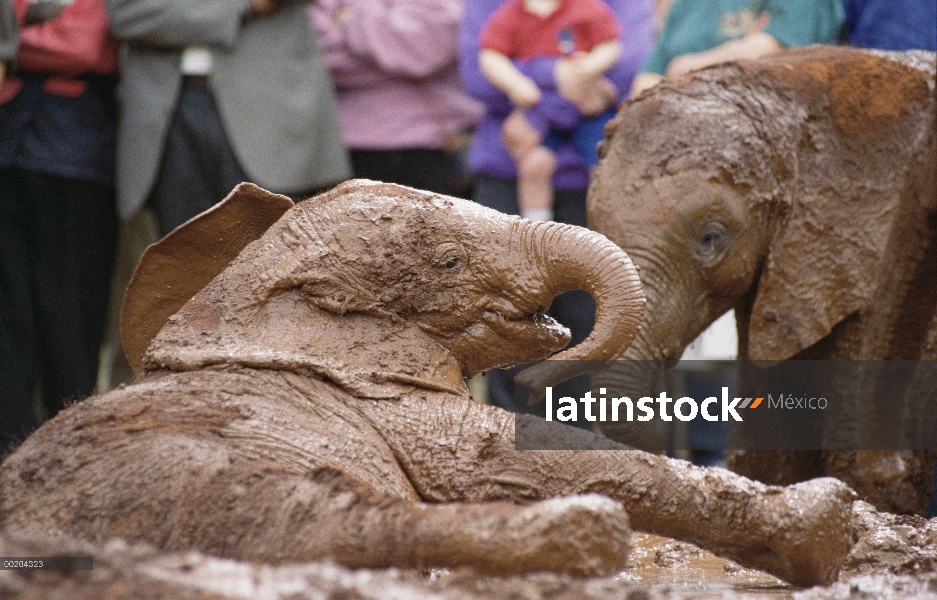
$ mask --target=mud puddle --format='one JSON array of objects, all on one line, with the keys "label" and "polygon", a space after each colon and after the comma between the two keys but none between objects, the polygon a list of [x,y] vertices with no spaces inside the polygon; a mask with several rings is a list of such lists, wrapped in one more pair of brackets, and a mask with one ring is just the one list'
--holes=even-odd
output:
[{"label": "mud puddle", "polygon": [[680,591],[699,597],[720,597],[731,596],[733,592],[749,597],[791,598],[791,592],[797,589],[766,573],[742,567],[731,561],[716,556],[691,544],[649,534],[635,533],[633,538],[632,567],[620,574],[616,579],[637,585],[668,589],[672,593]]},{"label": "mud puddle", "polygon": [[735,600],[790,599],[799,590],[768,574],[745,568],[690,544],[650,534],[634,533],[631,566],[617,576],[584,580],[548,573],[533,574],[522,577],[482,577],[466,572],[433,571],[423,581],[438,592],[451,593],[457,590],[479,598],[513,598],[563,600],[577,598],[602,600],[615,598],[629,600],[730,598]]}]

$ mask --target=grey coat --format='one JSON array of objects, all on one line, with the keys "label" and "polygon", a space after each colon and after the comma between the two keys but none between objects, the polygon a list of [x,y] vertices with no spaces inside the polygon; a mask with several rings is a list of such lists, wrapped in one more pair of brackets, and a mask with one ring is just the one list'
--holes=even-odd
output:
[{"label": "grey coat", "polygon": [[19,38],[16,19],[12,4],[12,0],[0,0],[0,61],[11,62],[16,59]]},{"label": "grey coat", "polygon": [[125,42],[122,55],[121,112],[117,154],[117,192],[120,217],[129,218],[146,202],[159,168],[165,139],[181,86],[182,76],[179,69],[182,51],[186,46],[199,45],[212,48],[213,62],[210,84],[231,145],[243,169],[256,184],[284,193],[296,193],[338,182],[351,175],[337,120],[333,87],[314,38],[303,3],[290,3],[268,17],[245,19],[247,0],[107,0],[113,34]]}]

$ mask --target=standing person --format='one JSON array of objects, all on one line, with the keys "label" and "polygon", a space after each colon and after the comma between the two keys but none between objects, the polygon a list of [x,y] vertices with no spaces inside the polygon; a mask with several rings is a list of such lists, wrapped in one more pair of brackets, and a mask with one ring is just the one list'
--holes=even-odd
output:
[{"label": "standing person", "polygon": [[565,57],[574,62],[580,70],[592,77],[602,76],[616,64],[621,54],[621,28],[613,12],[602,0],[511,0],[495,11],[485,24],[479,39],[480,48],[479,65],[487,80],[507,95],[515,108],[505,121],[502,132],[505,145],[515,162],[518,173],[518,196],[521,216],[535,220],[552,220],[552,180],[556,167],[555,149],[561,139],[567,139],[577,151],[585,166],[591,170],[598,162],[597,145],[604,135],[604,125],[615,113],[611,108],[600,114],[586,118],[576,113],[575,119],[560,123],[543,115],[557,100],[555,91],[542,92],[534,81],[515,66],[513,60],[526,60],[542,56]]},{"label": "standing person", "polygon": [[719,63],[742,59],[754,59],[780,52],[786,48],[804,46],[816,43],[837,43],[844,21],[844,12],[841,0],[716,0],[704,2],[693,0],[674,0],[663,29],[641,72],[635,79],[632,89],[633,96],[656,84],[665,76],[676,76]]},{"label": "standing person", "polygon": [[391,182],[445,194],[453,194],[449,175],[453,173],[453,157],[447,152],[458,134],[472,128],[481,114],[481,107],[462,91],[457,69],[457,34],[463,11],[462,0],[321,0],[311,5],[310,14],[319,33],[324,55],[336,84],[339,118],[345,142],[349,148],[355,177]]},{"label": "standing person", "polygon": [[347,178],[350,172],[335,113],[334,94],[302,2],[271,0],[107,0],[113,31],[126,45],[122,58],[121,112],[117,157],[117,192],[120,217],[129,218],[147,201],[154,210],[162,235],[223,199],[237,183],[247,180],[296,198]]},{"label": "standing person", "polygon": [[[593,75],[578,68],[575,62],[566,58],[542,57],[514,63],[543,90],[556,92],[557,101],[546,112],[547,118],[559,118],[561,114],[593,116],[615,106],[630,88],[631,82],[653,43],[654,27],[654,0],[612,0],[609,4],[623,27],[622,54],[616,66],[603,75]],[[466,14],[460,30],[460,69],[466,91],[484,103],[486,110],[476,129],[468,157],[469,166],[477,176],[474,197],[480,204],[511,214],[519,214],[516,165],[502,142],[502,124],[515,108],[508,97],[485,78],[478,64],[479,48],[478,39],[485,22],[504,0],[474,0],[466,4]],[[581,226],[587,225],[585,204],[588,172],[574,148],[564,140],[557,148],[557,168],[553,180],[554,195],[553,204],[554,220]],[[551,308],[551,315],[572,330],[572,345],[584,340],[593,326],[595,308],[591,298],[582,290],[558,296]],[[513,372],[495,369],[487,373],[489,399],[491,403],[512,410],[525,410],[527,406],[515,403]],[[578,378],[561,394],[580,398],[589,388],[588,378]],[[536,408],[543,411],[542,402]]]},{"label": "standing person", "polygon": [[[37,383],[44,415],[51,418],[68,400],[84,398],[94,392],[117,233],[113,178],[116,120],[117,42],[110,36],[104,0],[78,0],[49,7],[58,11],[41,12],[26,0],[13,2],[20,32],[19,43],[11,42],[10,4],[5,1],[0,19],[0,41],[2,70],[0,92],[0,445],[23,438],[41,423],[33,404]],[[9,49],[15,49],[16,67],[11,69]]]},{"label": "standing person", "polygon": [[12,4],[9,0],[0,0],[0,84],[2,84],[8,71],[15,60],[19,41],[19,33],[15,15]]}]

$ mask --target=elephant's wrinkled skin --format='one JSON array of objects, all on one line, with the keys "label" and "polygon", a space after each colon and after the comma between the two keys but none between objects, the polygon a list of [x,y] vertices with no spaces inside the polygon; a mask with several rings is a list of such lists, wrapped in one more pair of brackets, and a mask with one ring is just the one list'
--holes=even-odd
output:
[{"label": "elephant's wrinkled skin", "polygon": [[[606,377],[600,384],[619,389],[649,390],[655,361],[675,360],[701,331],[732,307],[737,313],[740,358],[758,360],[815,359],[913,359],[934,356],[934,280],[935,124],[934,53],[886,53],[817,46],[761,60],[722,65],[665,82],[625,105],[608,128],[600,165],[588,196],[590,225],[620,245],[638,265],[648,301],[644,328],[623,357],[640,361]],[[729,463],[737,471],[770,483],[788,483],[825,474],[841,477],[882,510],[923,512],[933,487],[933,458],[913,453],[902,455],[903,472],[887,481],[872,481],[860,470],[863,453],[786,452],[767,455],[740,452]],[[832,417],[824,427],[839,427],[850,436],[864,427]],[[609,427],[602,429],[614,438],[625,439],[629,432]],[[924,416],[933,425],[933,408]]]},{"label": "elephant's wrinkled skin", "polygon": [[[568,335],[542,313],[556,294],[580,286],[597,297],[597,324],[589,340],[557,357],[605,357],[622,352],[636,331],[644,301],[636,273],[624,253],[605,238],[580,228],[521,220],[466,202],[390,185],[352,182],[292,208],[226,267],[231,247],[212,248],[214,220],[235,227],[231,206],[277,206],[276,197],[245,183],[222,205],[173,233],[143,258],[126,302],[137,302],[147,269],[175,269],[159,296],[181,304],[178,290],[189,274],[196,279],[219,274],[167,321],[151,343],[125,334],[128,357],[144,371],[134,384],[77,404],[42,427],[0,466],[3,527],[100,539],[112,536],[146,540],[166,549],[190,548],[238,558],[278,561],[331,557],[351,566],[470,566],[493,572],[554,570],[585,574],[614,572],[625,565],[631,526],[684,539],[801,585],[832,581],[851,544],[851,490],[831,478],[784,488],[765,486],[720,469],[699,469],[675,460],[625,449],[590,433],[568,430],[593,452],[539,452],[514,450],[515,415],[471,401],[462,376],[502,363],[545,356],[568,343]],[[144,311],[125,306],[124,326],[154,333],[169,311],[159,298]],[[172,249],[190,243],[209,246],[173,264]],[[261,234],[240,227],[236,247]]]}]

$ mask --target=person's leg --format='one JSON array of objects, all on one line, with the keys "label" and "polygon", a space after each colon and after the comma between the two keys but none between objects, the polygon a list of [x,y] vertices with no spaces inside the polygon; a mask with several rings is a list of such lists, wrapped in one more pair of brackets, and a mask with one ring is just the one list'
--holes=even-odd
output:
[{"label": "person's leg", "polygon": [[33,393],[37,376],[38,351],[29,256],[29,234],[32,222],[31,203],[22,194],[20,182],[21,173],[18,169],[0,168],[0,453],[12,442],[22,440],[40,424],[33,406]]},{"label": "person's leg", "polygon": [[442,149],[419,149],[379,150],[370,150],[354,149],[350,150],[353,173],[355,177],[403,185],[437,193],[451,195],[452,190],[449,178],[452,168],[451,159]]},{"label": "person's leg", "polygon": [[574,189],[556,189],[554,196],[554,209],[556,221],[582,227],[588,227],[586,208],[586,196],[587,190],[584,188],[576,188]]},{"label": "person's leg", "polygon": [[538,146],[517,163],[518,177],[518,194],[521,216],[529,219],[543,221],[553,220],[552,204],[553,192],[552,179],[557,166],[556,154],[545,146]]},{"label": "person's leg", "polygon": [[934,486],[932,495],[931,500],[928,507],[925,515],[928,519],[932,518],[937,517],[937,462],[935,462],[934,467]]},{"label": "person's leg", "polygon": [[507,214],[515,215],[519,214],[519,209],[516,192],[516,180],[495,177],[479,174],[476,181],[473,198],[475,202],[492,209]]},{"label": "person's leg", "polygon": [[515,110],[505,121],[502,128],[502,137],[506,148],[514,160],[517,167],[518,176],[517,191],[521,217],[537,220],[551,220],[553,195],[552,179],[557,165],[555,151],[543,143],[545,135],[529,122],[522,111]]},{"label": "person's leg", "polygon": [[113,188],[109,185],[28,171],[24,176],[25,188],[35,203],[35,217],[31,243],[33,254],[31,258],[41,358],[42,393],[48,417],[54,416],[68,400],[85,398],[93,393],[96,385],[100,346],[103,338],[118,226]]},{"label": "person's leg", "polygon": [[155,212],[161,235],[165,235],[184,222],[206,210],[220,201],[239,183],[250,180],[239,164],[229,143],[219,114],[210,90],[206,87],[186,85],[182,90],[168,133],[161,166],[149,200]]}]

